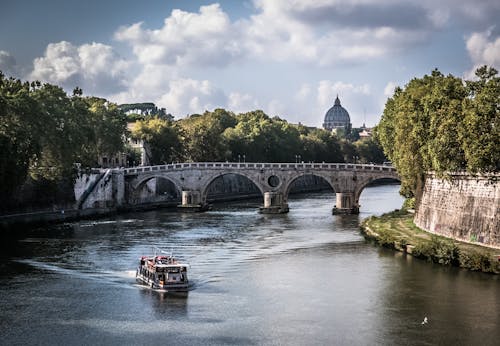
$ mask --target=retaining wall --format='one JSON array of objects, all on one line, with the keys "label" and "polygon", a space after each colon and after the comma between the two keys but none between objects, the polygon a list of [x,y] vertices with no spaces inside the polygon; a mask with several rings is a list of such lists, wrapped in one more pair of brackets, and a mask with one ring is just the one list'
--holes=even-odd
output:
[{"label": "retaining wall", "polygon": [[500,248],[500,175],[480,176],[475,177],[465,174],[454,174],[451,180],[442,179],[431,174],[427,176],[421,200],[417,209],[414,221],[417,226],[430,232],[463,241],[482,244],[491,247]]}]

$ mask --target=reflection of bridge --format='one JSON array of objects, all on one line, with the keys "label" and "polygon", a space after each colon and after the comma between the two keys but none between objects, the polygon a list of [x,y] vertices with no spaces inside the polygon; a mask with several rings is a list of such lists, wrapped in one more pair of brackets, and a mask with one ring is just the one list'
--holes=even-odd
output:
[{"label": "reflection of bridge", "polygon": [[336,194],[336,205],[333,210],[334,213],[359,213],[359,198],[362,191],[367,185],[376,180],[387,178],[400,180],[394,167],[387,166],[334,163],[231,163],[207,162],[205,163],[187,163],[118,169],[103,171],[92,177],[80,177],[79,191],[75,190],[79,208],[83,208],[102,205],[118,207],[132,206],[137,203],[137,197],[141,190],[153,179],[167,179],[182,196],[182,202],[180,206],[189,210],[204,210],[207,206],[207,193],[209,185],[217,178],[227,174],[239,175],[247,178],[259,189],[264,197],[264,204],[260,212],[267,213],[288,213],[288,195],[293,182],[299,178],[308,175],[322,177],[332,188]]}]

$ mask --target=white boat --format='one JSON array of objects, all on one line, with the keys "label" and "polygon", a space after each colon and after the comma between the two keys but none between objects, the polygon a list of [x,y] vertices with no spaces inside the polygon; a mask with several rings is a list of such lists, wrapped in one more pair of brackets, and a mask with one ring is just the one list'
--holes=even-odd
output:
[{"label": "white boat", "polygon": [[179,262],[172,254],[169,254],[157,248],[154,248],[153,256],[142,256],[140,259],[139,265],[136,272],[136,279],[138,282],[154,289],[168,292],[183,291],[187,291],[189,286],[187,271],[189,264]]}]

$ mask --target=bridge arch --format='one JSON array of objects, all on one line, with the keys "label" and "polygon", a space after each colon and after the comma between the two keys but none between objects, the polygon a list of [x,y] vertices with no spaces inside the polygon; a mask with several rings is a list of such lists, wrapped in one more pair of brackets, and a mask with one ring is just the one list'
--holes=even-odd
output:
[{"label": "bridge arch", "polygon": [[388,174],[384,175],[380,175],[376,177],[366,177],[362,179],[358,180],[358,183],[354,192],[355,202],[356,205],[359,206],[359,201],[362,191],[369,185],[377,181],[388,179],[394,180],[400,182],[400,178],[394,174]]},{"label": "bridge arch", "polygon": [[297,174],[292,177],[286,184],[287,185],[283,188],[285,200],[287,200],[290,193],[291,189],[296,181],[297,181],[301,178],[309,176],[317,177],[321,178],[328,183],[334,193],[336,192],[335,188],[331,181],[331,175],[329,174],[325,174],[321,172],[297,172]]},{"label": "bridge arch", "polygon": [[[127,199],[129,203],[150,203],[173,202],[180,199],[182,191],[180,183],[175,179],[167,175],[155,173],[156,174],[148,174],[140,177],[140,179],[134,182],[130,183],[130,187]],[[152,180],[155,180],[155,186],[153,190],[148,192],[153,193],[148,196],[144,190],[146,187]],[[170,193],[174,189],[174,194]]]},{"label": "bridge arch", "polygon": [[258,190],[263,197],[264,193],[264,190],[262,186],[259,182],[255,180],[254,176],[245,172],[239,171],[229,171],[227,172],[218,172],[207,177],[203,186],[201,192],[202,201],[206,201],[208,197],[209,188],[217,179],[226,176],[231,175],[243,177],[247,180],[251,182]]}]

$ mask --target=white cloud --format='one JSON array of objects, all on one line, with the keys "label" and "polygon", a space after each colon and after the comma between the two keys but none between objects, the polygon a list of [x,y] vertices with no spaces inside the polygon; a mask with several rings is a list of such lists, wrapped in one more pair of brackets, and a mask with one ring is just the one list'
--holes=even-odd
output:
[{"label": "white cloud", "polygon": [[207,80],[177,79],[169,82],[168,92],[159,96],[155,103],[166,108],[168,112],[172,113],[173,115],[182,117],[188,114],[197,113],[202,113],[206,110],[212,110],[223,106],[227,104],[227,98],[223,91],[215,86]]},{"label": "white cloud", "polygon": [[438,8],[415,1],[402,4],[395,1],[357,1],[346,4],[333,0],[312,1],[298,0],[293,1],[277,0],[257,0],[253,2],[257,13],[247,18],[232,22],[218,4],[200,7],[198,13],[175,10],[164,20],[163,26],[157,29],[145,29],[142,22],[120,28],[115,34],[115,38],[130,45],[141,64],[181,66],[216,66],[221,67],[242,59],[256,59],[264,61],[291,61],[329,66],[338,64],[364,62],[412,47],[427,40],[435,29],[441,27],[447,22],[450,15],[447,7]]},{"label": "white cloud", "polygon": [[64,84],[68,81],[74,83],[78,82],[78,76],[80,69],[80,65],[77,47],[66,41],[64,41],[57,43],[52,43],[48,45],[44,57],[36,58],[34,62],[34,70],[31,77],[35,79],[39,79],[58,84]]},{"label": "white cloud", "polygon": [[276,99],[272,99],[268,104],[265,110],[264,110],[268,115],[272,117],[275,116],[282,118],[286,115],[289,115],[288,110],[285,104],[280,100]]},{"label": "white cloud", "polygon": [[350,83],[345,83],[340,81],[334,82],[327,80],[323,80],[318,83],[317,92],[317,102],[319,107],[323,108],[330,107],[333,105],[335,99],[338,94],[340,99],[349,98],[353,95],[370,95],[371,93],[370,87],[368,84],[358,85],[357,86]]},{"label": "white cloud", "polygon": [[34,59],[34,68],[29,78],[56,84],[62,86],[68,90],[78,86],[86,92],[96,93],[108,95],[113,92],[124,87],[125,79],[127,70],[130,64],[121,58],[113,51],[112,47],[99,43],[85,44],[78,47],[66,41],[62,41],[58,43],[52,43],[48,45],[44,56]]},{"label": "white cloud", "polygon": [[466,75],[466,77],[471,78],[473,77],[476,69],[483,65],[487,65],[499,69],[500,65],[500,37],[493,37],[491,29],[485,32],[477,32],[470,35],[466,41],[467,50],[473,63],[473,67]]},{"label": "white cloud", "polygon": [[159,64],[178,65],[201,64],[223,66],[227,63],[241,54],[238,41],[239,36],[227,15],[218,4],[206,6],[201,6],[198,14],[176,9],[172,11],[170,16],[165,19],[163,27],[155,30],[144,29],[141,22],[130,26],[120,28],[115,35],[116,39],[130,44],[139,61],[144,64]]},{"label": "white cloud", "polygon": [[312,90],[312,89],[309,83],[304,83],[296,94],[296,98],[299,100],[304,100],[308,99],[311,94]]},{"label": "white cloud", "polygon": [[10,77],[15,77],[17,68],[16,60],[15,59],[10,53],[6,51],[0,50],[0,70],[7,78]]},{"label": "white cloud", "polygon": [[260,107],[258,101],[251,95],[247,93],[231,92],[228,98],[228,102],[227,106],[228,110],[232,111],[236,113],[242,113],[247,112],[258,109]]},{"label": "white cloud", "polygon": [[395,88],[398,86],[395,82],[391,81],[389,82],[388,82],[384,89],[384,96],[391,97],[393,96]]},{"label": "white cloud", "polygon": [[241,22],[247,53],[263,59],[273,59],[279,61],[292,60],[326,66],[348,63],[364,62],[412,47],[428,39],[435,28],[445,22],[449,16],[445,10],[436,15],[435,8],[427,9],[418,2],[409,2],[402,4],[396,1],[355,1],[348,4],[334,0],[311,1],[301,0],[290,1],[286,0],[254,0],[258,13],[246,21]]}]

